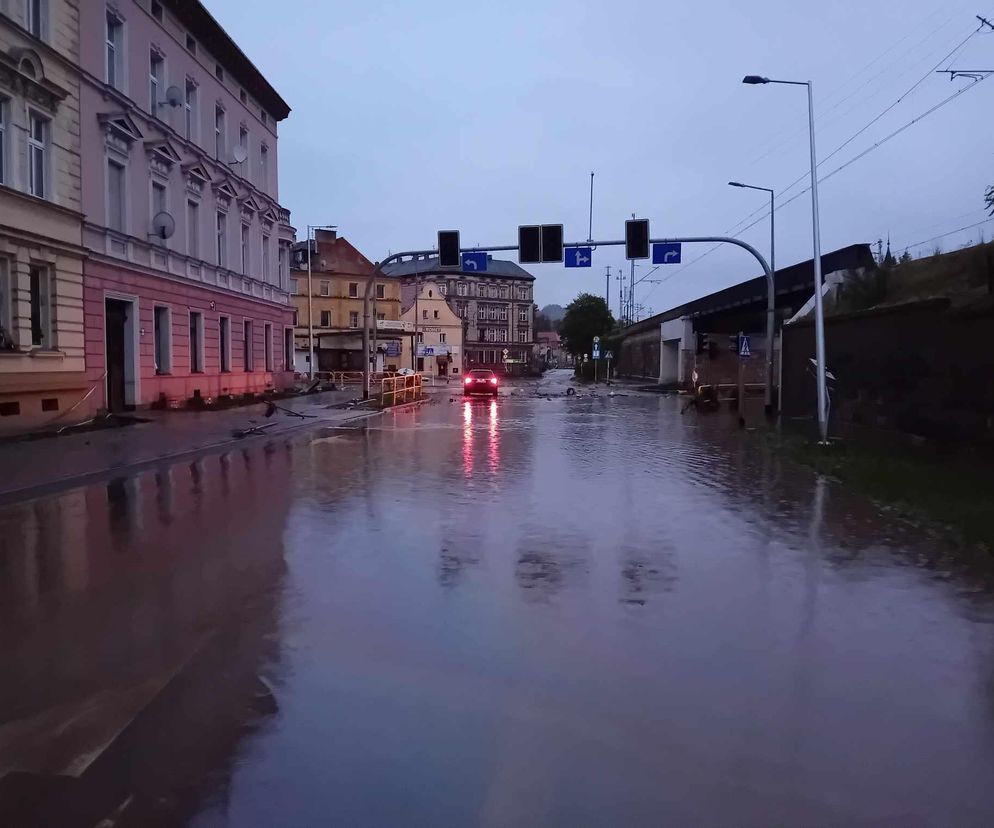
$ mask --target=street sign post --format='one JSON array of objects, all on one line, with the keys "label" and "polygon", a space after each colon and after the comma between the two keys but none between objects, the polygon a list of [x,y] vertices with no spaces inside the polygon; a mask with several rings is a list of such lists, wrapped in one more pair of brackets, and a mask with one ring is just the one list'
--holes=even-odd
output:
[{"label": "street sign post", "polygon": [[461,268],[464,272],[482,273],[487,271],[488,255],[484,250],[477,252],[466,252],[462,253]]},{"label": "street sign post", "polygon": [[570,247],[565,249],[565,267],[569,268],[592,267],[592,247]]},{"label": "street sign post", "polygon": [[508,359],[509,353],[509,349],[506,348],[502,350],[503,360],[506,362]]},{"label": "street sign post", "polygon": [[657,243],[652,245],[652,264],[681,264],[682,245],[679,243]]}]

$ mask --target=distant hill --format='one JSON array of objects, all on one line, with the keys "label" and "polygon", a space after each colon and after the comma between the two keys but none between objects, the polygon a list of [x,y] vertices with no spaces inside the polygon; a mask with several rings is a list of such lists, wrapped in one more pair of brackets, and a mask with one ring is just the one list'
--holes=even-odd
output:
[{"label": "distant hill", "polygon": [[541,313],[553,322],[560,322],[564,318],[565,310],[561,305],[555,304],[549,304],[541,309]]}]

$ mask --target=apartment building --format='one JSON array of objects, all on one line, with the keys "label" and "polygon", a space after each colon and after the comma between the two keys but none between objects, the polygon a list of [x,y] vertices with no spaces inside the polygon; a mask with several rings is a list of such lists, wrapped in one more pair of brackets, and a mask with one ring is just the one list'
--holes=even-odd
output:
[{"label": "apartment building", "polygon": [[387,266],[385,270],[390,275],[399,278],[403,285],[419,284],[427,279],[434,280],[455,314],[464,321],[463,362],[466,371],[476,367],[516,370],[529,364],[534,344],[533,293],[534,276],[513,262],[488,256],[486,271],[479,273],[439,267],[437,256],[423,254]]},{"label": "apartment building", "polygon": [[[293,246],[291,281],[297,372],[310,373],[310,330],[307,313],[312,313],[316,371],[364,371],[362,351],[363,298],[375,265],[334,229],[317,229],[310,243],[310,290],[308,294],[308,242],[300,242]],[[376,360],[374,371],[392,366],[399,367],[401,352],[400,320],[401,298],[399,281],[393,278],[378,279],[371,296],[371,315],[376,321]]]},{"label": "apartment building", "polygon": [[83,268],[79,124],[78,28],[79,10],[74,0],[10,0],[0,5],[0,433],[28,430],[73,414],[84,401],[88,386],[84,358]]},{"label": "apartment building", "polygon": [[278,201],[277,125],[290,114],[288,105],[199,1],[185,0],[83,0],[79,23],[83,236],[88,255],[84,268],[86,363],[89,379],[100,385],[99,406],[113,411],[167,401],[277,390],[292,382],[292,316],[289,304],[289,250],[295,236],[288,212]]}]

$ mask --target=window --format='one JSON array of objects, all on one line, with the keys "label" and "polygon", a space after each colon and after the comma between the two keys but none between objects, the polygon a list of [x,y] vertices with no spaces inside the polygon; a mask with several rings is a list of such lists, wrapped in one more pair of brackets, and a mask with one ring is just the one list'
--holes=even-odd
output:
[{"label": "window", "polygon": [[239,144],[246,152],[246,157],[248,153],[249,143],[249,136],[248,129],[243,125],[239,127]]},{"label": "window", "polygon": [[381,312],[378,312],[376,317],[378,321],[384,321],[385,319],[385,313]]},{"label": "window", "polygon": [[528,334],[527,330],[518,330],[518,340],[520,343],[524,343],[528,341]]},{"label": "window", "polygon": [[244,320],[243,325],[243,363],[244,371],[249,372],[254,371],[254,357],[253,326],[251,320]]},{"label": "window", "polygon": [[29,296],[30,304],[32,346],[39,348],[52,348],[51,317],[51,291],[49,271],[45,267],[31,266],[29,270],[30,292]]},{"label": "window", "polygon": [[266,190],[268,186],[269,174],[269,163],[268,148],[264,143],[260,148],[260,184],[263,190]]},{"label": "window", "polygon": [[417,337],[417,343],[419,344],[423,344],[424,342],[424,336],[423,332],[418,332]]},{"label": "window", "polygon": [[215,110],[215,157],[220,161],[224,152],[226,143],[225,138],[226,125],[225,123],[226,117],[224,109],[220,105],[216,105]]},{"label": "window", "polygon": [[108,158],[107,169],[107,226],[111,229],[121,232],[125,232],[126,213],[125,208],[125,166],[114,160]]},{"label": "window", "polygon": [[349,283],[348,288],[348,296],[351,298],[358,298],[358,290],[359,286],[358,283]]},{"label": "window", "polygon": [[278,285],[284,286],[287,272],[287,245],[282,242],[278,244]]},{"label": "window", "polygon": [[149,62],[149,111],[153,116],[157,116],[159,102],[160,100],[160,91],[164,86],[164,76],[165,62],[163,56],[154,49],[151,48]]},{"label": "window", "polygon": [[199,228],[199,204],[196,200],[188,199],[187,204],[187,251],[190,256],[196,258],[200,259]]},{"label": "window", "polygon": [[250,229],[249,225],[243,223],[241,226],[241,272],[247,275],[250,263],[250,250],[249,245],[250,233]]},{"label": "window", "polygon": [[41,39],[43,35],[43,0],[27,0],[27,27],[29,32],[35,37]]},{"label": "window", "polygon": [[106,14],[106,34],[105,38],[106,56],[106,82],[111,86],[123,90],[124,73],[123,68],[123,21],[115,14],[108,10]]},{"label": "window", "polygon": [[467,286],[465,282],[458,282],[456,291],[458,296],[467,296]]},{"label": "window", "polygon": [[438,310],[434,310],[433,313],[433,317],[434,319],[438,319],[439,317],[439,312]]},{"label": "window", "polygon": [[153,181],[151,193],[152,197],[151,204],[151,214],[153,218],[159,213],[167,211],[167,190],[164,183],[157,181]]},{"label": "window", "polygon": [[223,316],[219,318],[219,336],[220,358],[220,368],[221,372],[230,372],[230,318]]},{"label": "window", "polygon": [[[283,355],[284,359],[284,364],[283,366],[285,371],[291,371],[294,369],[293,360],[294,347],[293,332],[292,328],[285,328],[284,331]],[[296,320],[293,321],[296,325]]]},{"label": "window", "polygon": [[290,279],[290,293],[293,295],[299,295],[299,283],[297,279]]},{"label": "window", "polygon": [[447,336],[445,332],[443,332],[439,334],[439,340],[440,344],[445,344],[446,342],[446,336]]},{"label": "window", "polygon": [[524,323],[528,323],[528,311],[526,307],[521,307],[518,311],[518,321]]},{"label": "window", "polygon": [[498,298],[498,290],[496,286],[491,285],[488,288],[487,294],[489,298]]},{"label": "window", "polygon": [[8,259],[0,256],[0,350],[10,349],[14,345],[11,321],[12,306],[11,301],[11,290],[9,278],[9,270],[10,264]]},{"label": "window", "polygon": [[188,34],[186,36],[186,48],[190,53],[195,55],[197,50],[196,42],[192,35]]},{"label": "window", "polygon": [[227,215],[222,211],[218,211],[216,215],[216,260],[219,267],[225,266],[226,256],[226,231]]},{"label": "window", "polygon": [[0,183],[6,183],[6,168],[5,164],[7,144],[7,136],[6,132],[7,118],[7,101],[0,97]]},{"label": "window", "polygon": [[508,330],[502,328],[497,331],[498,335],[498,342],[508,342]]},{"label": "window", "polygon": [[189,317],[189,340],[190,369],[191,373],[203,373],[204,369],[203,355],[204,322],[202,312],[191,311]]},{"label": "window", "polygon": [[422,318],[426,320],[428,317],[428,310],[423,310],[422,313]]},{"label": "window", "polygon": [[319,326],[322,327],[327,328],[331,327],[331,310],[321,310],[320,313],[320,319]]},{"label": "window", "polygon": [[299,315],[297,309],[293,309],[292,314],[294,328],[299,325]]},{"label": "window", "polygon": [[187,78],[185,88],[185,98],[184,102],[185,116],[185,138],[192,141],[196,140],[197,110],[197,86],[195,82]]},{"label": "window", "polygon": [[262,277],[264,281],[267,281],[267,274],[269,265],[270,253],[270,237],[263,233],[262,238],[261,252],[262,260],[261,269],[262,267]]},{"label": "window", "polygon": [[265,370],[271,373],[274,369],[273,346],[272,335],[273,332],[271,323],[264,324],[264,335],[265,339],[264,346],[264,350]]},{"label": "window", "polygon": [[438,289],[440,296],[444,297],[447,293],[447,286],[444,282],[438,285]]},{"label": "window", "polygon": [[154,19],[156,19],[159,23],[163,22],[163,9],[160,3],[154,0],[151,4],[151,13]]},{"label": "window", "polygon": [[330,281],[321,281],[319,285],[319,292],[320,296],[330,296]]},{"label": "window", "polygon": [[377,284],[375,288],[375,295],[377,299],[385,299],[385,285],[381,284]]},{"label": "window", "polygon": [[155,306],[153,312],[154,329],[153,333],[154,343],[154,365],[157,374],[168,374],[171,370],[171,313],[169,307]]},{"label": "window", "polygon": [[215,74],[217,79],[222,82],[224,81],[224,71],[222,66],[218,62],[215,66]]},{"label": "window", "polygon": [[46,196],[48,127],[48,121],[39,115],[32,112],[29,116],[29,131],[27,140],[29,160],[29,193],[42,199]]},{"label": "window", "polygon": [[350,311],[349,316],[350,324],[350,328],[359,328],[359,315],[357,311]]}]

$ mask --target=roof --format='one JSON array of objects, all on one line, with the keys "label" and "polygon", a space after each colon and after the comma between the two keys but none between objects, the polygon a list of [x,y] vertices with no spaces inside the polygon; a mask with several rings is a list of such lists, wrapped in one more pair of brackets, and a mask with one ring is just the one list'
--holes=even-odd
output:
[{"label": "roof", "polygon": [[465,271],[460,268],[439,268],[437,256],[428,256],[421,258],[415,258],[389,264],[383,268],[383,272],[387,275],[400,277],[417,275],[462,276],[475,276],[528,281],[534,281],[535,277],[515,263],[507,260],[494,259],[492,255],[488,254],[487,259],[487,270],[483,272]]},{"label": "roof", "polygon": [[[754,305],[765,309],[768,294],[765,275],[761,275],[722,290],[691,301],[638,322],[624,329],[623,334],[627,336],[657,327],[660,323],[685,317],[704,316],[721,312],[734,308],[745,309]],[[813,258],[778,270],[774,274],[776,290],[776,303],[778,307],[791,306],[798,307],[798,297],[809,298],[814,292],[814,277]],[[823,274],[874,266],[874,260],[868,244],[861,243],[852,245],[824,254],[821,258]]]},{"label": "roof", "polygon": [[224,29],[198,0],[161,0],[169,9],[242,86],[278,121],[285,119],[290,114],[290,107],[231,38]]}]

